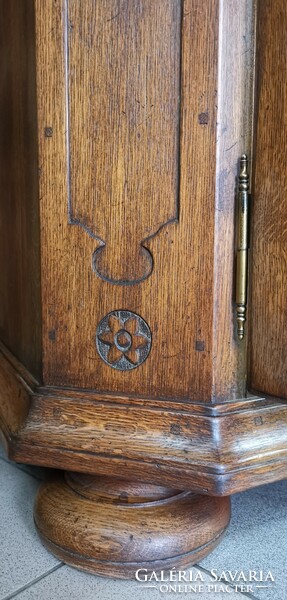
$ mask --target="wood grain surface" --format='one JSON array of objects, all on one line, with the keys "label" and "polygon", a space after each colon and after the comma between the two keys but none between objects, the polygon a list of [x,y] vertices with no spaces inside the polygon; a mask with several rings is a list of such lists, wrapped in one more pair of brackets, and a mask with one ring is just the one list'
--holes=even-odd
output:
[{"label": "wood grain surface", "polygon": [[90,572],[122,578],[134,578],[137,569],[145,569],[149,572],[181,566],[190,566],[208,554],[220,541],[229,523],[230,515],[230,500],[226,498],[210,498],[155,486],[143,485],[119,479],[69,474],[65,481],[60,477],[41,486],[36,500],[34,516],[38,530],[46,546],[59,558],[69,564]]},{"label": "wood grain surface", "polygon": [[265,0],[259,3],[258,20],[257,88],[258,115],[255,141],[256,163],[253,192],[252,223],[252,237],[251,241],[252,253],[251,265],[250,326],[249,346],[250,350],[249,373],[249,384],[251,388],[269,394],[287,398],[287,235],[287,174],[286,163],[287,141],[287,76],[286,72],[287,20],[286,4],[284,0]]},{"label": "wood grain surface", "polygon": [[219,5],[219,24],[217,114],[216,167],[214,221],[214,280],[213,361],[213,396],[216,400],[231,397],[246,396],[246,345],[247,337],[239,344],[236,329],[234,297],[235,293],[235,272],[236,262],[234,252],[237,244],[236,235],[237,200],[236,196],[239,170],[239,158],[244,152],[250,156],[249,167],[252,171],[252,153],[254,77],[256,40],[255,39],[256,1],[244,1],[223,0]]},{"label": "wood grain surface", "polygon": [[[246,347],[236,339],[233,304],[235,187],[240,153],[250,153],[254,70],[254,15],[256,3],[238,0],[204,3],[192,0],[162,2],[106,0],[101,3],[57,0],[35,1],[35,15],[28,0],[29,10],[17,9],[17,30],[24,32],[35,16],[36,32],[29,28],[28,51],[18,62],[28,82],[34,77],[33,46],[36,42],[38,134],[36,141],[35,99],[18,118],[21,144],[25,136],[25,119],[33,119],[29,134],[39,148],[39,191],[43,341],[43,355],[38,343],[31,351],[43,365],[43,381],[31,377],[32,365],[27,371],[1,346],[1,422],[12,459],[81,471],[117,474],[119,469],[128,478],[136,469],[142,479],[222,495],[286,476],[286,404],[278,398],[246,396]],[[31,303],[26,321],[20,267],[21,248],[25,253],[23,273],[27,275],[27,294],[38,285],[38,272],[28,248],[30,217],[38,214],[24,184],[24,199],[2,204],[5,224],[13,206],[20,224],[11,240],[17,255],[17,278],[9,310],[10,320],[1,338],[22,359],[22,344],[38,332],[39,314]],[[97,324],[113,309],[133,310],[147,321],[152,333],[151,350],[144,364],[126,373],[110,367],[99,356],[95,341]],[[131,285],[113,285],[95,273],[95,250],[108,248],[110,242],[122,247],[105,262],[115,272],[126,262],[121,252],[138,254],[145,247],[153,258],[152,269],[145,280]],[[4,67],[5,111],[15,92]],[[16,135],[11,117],[12,137],[7,154],[16,161]],[[4,285],[8,276],[8,238],[4,230]],[[128,260],[126,277],[136,277],[140,263]],[[10,192],[19,175],[24,182],[25,163],[21,164],[13,179],[9,177]],[[24,36],[10,41],[17,59]],[[104,227],[105,247],[96,239],[98,223]],[[10,55],[6,56],[16,79],[20,77]],[[20,335],[13,320],[15,315],[24,322]],[[6,7],[7,32],[12,27],[11,14]],[[134,101],[136,92],[146,97],[146,104]],[[138,193],[135,205],[130,205],[130,192]],[[29,148],[27,174],[34,163]],[[152,97],[156,99],[151,114],[146,112]],[[28,271],[27,255],[36,271]],[[125,230],[123,216],[130,216]],[[8,315],[8,300],[2,312]],[[115,95],[109,98],[109,85]],[[140,114],[149,117],[141,123]],[[261,34],[259,50],[264,42]]]},{"label": "wood grain surface", "polygon": [[35,376],[40,377],[42,365],[41,346],[41,318],[40,273],[38,167],[35,56],[35,20],[34,1],[0,0],[0,85],[1,89],[0,100],[0,256],[0,338]]},{"label": "wood grain surface", "polygon": [[134,473],[142,481],[213,495],[223,496],[284,478],[287,474],[287,412],[286,401],[269,397],[253,397],[215,405],[182,403],[138,398],[136,402],[123,396],[110,395],[93,392],[44,387],[38,385],[15,359],[1,345],[0,376],[1,401],[0,406],[0,420],[10,459],[17,461],[83,472],[134,478]]},{"label": "wood grain surface", "polygon": [[[68,1],[36,0],[37,84],[40,164],[43,334],[43,371],[45,384],[82,388],[127,395],[206,402],[244,397],[245,393],[245,347],[238,344],[233,328],[234,194],[238,156],[250,146],[250,87],[252,83],[252,11],[248,1],[206,2],[195,0],[156,2],[90,1],[84,4]],[[99,357],[95,342],[96,329],[100,320],[112,310],[127,309],[143,317],[152,331],[152,345],[148,360],[128,373],[112,369]],[[101,278],[136,279],[140,272],[143,281],[133,285],[114,285]],[[172,220],[145,242],[146,253],[140,243],[144,238],[156,232],[166,220]],[[145,278],[148,256],[153,260],[152,270]],[[107,246],[93,238],[97,231]],[[246,95],[238,94],[238,85],[246,90]],[[82,227],[71,224],[73,219],[80,222]]]},{"label": "wood grain surface", "polygon": [[[219,541],[229,521],[229,499],[220,497],[287,476],[286,344],[287,282],[286,237],[287,230],[286,177],[286,62],[285,58],[287,15],[284,0],[100,0],[0,0],[1,82],[0,188],[0,339],[0,423],[11,460],[75,471],[64,478],[41,486],[34,517],[44,542],[60,559],[91,572],[122,577],[134,575],[137,564],[159,569],[190,564],[206,555]],[[236,336],[234,294],[236,187],[240,154],[251,153],[253,141],[256,155],[253,185],[251,280],[246,341],[240,342]],[[255,51],[257,78],[255,119],[253,110]],[[249,384],[257,396],[247,393],[247,342],[249,351]],[[125,357],[125,369],[118,369],[119,351]],[[148,344],[142,363],[137,365],[141,347]],[[111,348],[102,358],[100,342]]]},{"label": "wood grain surface", "polygon": [[181,2],[174,0],[159,2],[136,0],[129,2],[122,0],[87,0],[83,3],[70,0],[66,3],[67,77],[69,148],[69,197],[71,222],[82,226],[84,231],[95,239],[93,265],[98,276],[115,284],[134,284],[151,275],[153,267],[152,256],[140,243],[153,235],[167,223],[177,218],[178,210],[179,149],[181,13]]}]

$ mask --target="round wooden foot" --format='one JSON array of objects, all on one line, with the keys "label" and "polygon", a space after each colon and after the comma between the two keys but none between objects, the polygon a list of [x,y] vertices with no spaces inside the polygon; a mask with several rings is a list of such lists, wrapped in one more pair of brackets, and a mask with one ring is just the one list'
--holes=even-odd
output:
[{"label": "round wooden foot", "polygon": [[207,497],[163,487],[132,482],[113,478],[69,473],[54,481],[42,484],[37,495],[34,515],[37,528],[44,543],[51,552],[68,564],[91,573],[122,578],[134,578],[137,569],[144,568],[150,571],[159,571],[176,567],[190,566],[211,552],[219,542],[228,525],[230,517],[230,498]]}]

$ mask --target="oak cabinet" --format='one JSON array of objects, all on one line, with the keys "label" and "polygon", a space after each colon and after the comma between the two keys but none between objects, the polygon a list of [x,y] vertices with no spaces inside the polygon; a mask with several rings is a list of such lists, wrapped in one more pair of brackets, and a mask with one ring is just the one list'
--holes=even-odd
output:
[{"label": "oak cabinet", "polygon": [[[283,49],[286,45],[287,9],[283,0],[220,0],[82,0],[0,0],[1,57],[0,219],[0,334],[1,428],[11,460],[67,470],[66,477],[43,485],[36,500],[35,519],[40,533],[51,550],[69,563],[97,573],[131,577],[139,563],[159,568],[195,562],[218,543],[228,524],[230,494],[286,476],[286,408],[287,276],[286,247],[287,218],[286,183],[286,76]],[[246,182],[240,156],[248,154],[251,183],[247,320],[243,316],[245,335],[238,336],[235,281],[240,262],[238,227],[241,215],[240,194]]]}]

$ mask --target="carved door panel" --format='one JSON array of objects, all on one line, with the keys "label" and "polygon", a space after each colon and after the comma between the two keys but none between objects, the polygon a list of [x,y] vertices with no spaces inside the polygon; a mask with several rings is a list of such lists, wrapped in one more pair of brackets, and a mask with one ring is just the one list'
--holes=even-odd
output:
[{"label": "carved door panel", "polygon": [[[45,384],[74,386],[150,398],[175,398],[201,401],[242,396],[245,391],[245,343],[239,345],[234,332],[233,279],[234,255],[234,190],[239,155],[250,147],[250,130],[246,116],[249,109],[252,85],[246,68],[253,58],[245,52],[252,25],[250,2],[202,2],[198,0],[135,1],[111,0],[78,2],[74,0],[47,2],[36,0],[38,87],[38,119],[41,173],[40,182],[42,237],[42,276],[44,377]],[[228,58],[223,66],[219,60],[222,47]]]}]

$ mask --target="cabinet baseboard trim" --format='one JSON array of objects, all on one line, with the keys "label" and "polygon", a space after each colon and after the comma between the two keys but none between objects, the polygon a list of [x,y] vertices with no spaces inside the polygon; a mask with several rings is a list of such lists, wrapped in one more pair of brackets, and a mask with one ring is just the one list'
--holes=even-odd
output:
[{"label": "cabinet baseboard trim", "polygon": [[227,495],[287,477],[287,402],[279,398],[249,396],[245,402],[241,399],[207,407],[199,404],[187,405],[183,402],[181,410],[173,401],[153,401],[119,397],[83,390],[51,388],[41,386],[6,352],[0,353],[0,422],[10,458],[15,461],[81,472],[135,478],[148,482],[175,486],[180,489],[221,496]]}]

